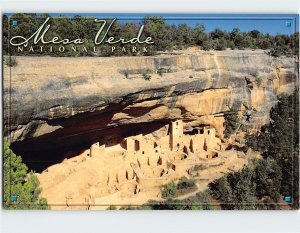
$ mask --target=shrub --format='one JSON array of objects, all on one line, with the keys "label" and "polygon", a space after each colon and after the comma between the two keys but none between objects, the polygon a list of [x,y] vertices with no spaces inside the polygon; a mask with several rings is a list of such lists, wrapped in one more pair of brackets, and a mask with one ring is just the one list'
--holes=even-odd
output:
[{"label": "shrub", "polygon": [[9,56],[4,58],[5,65],[12,67],[16,66],[18,64],[16,59],[17,58],[13,56]]},{"label": "shrub", "polygon": [[175,197],[177,192],[176,185],[174,182],[171,182],[167,184],[162,186],[161,190],[162,194],[162,197],[165,198],[171,198]]},{"label": "shrub", "polygon": [[111,205],[106,209],[109,210],[117,210],[116,206],[112,205]]},{"label": "shrub", "polygon": [[217,50],[225,50],[227,47],[226,40],[222,38],[221,39],[217,39],[214,44],[214,49]]},{"label": "shrub", "polygon": [[124,70],[120,72],[125,76],[126,80],[127,79],[129,75],[129,71],[128,70]]},{"label": "shrub", "polygon": [[170,68],[167,69],[163,68],[159,68],[157,71],[157,73],[161,76],[163,76],[163,73],[170,73]]},{"label": "shrub", "polygon": [[213,48],[213,44],[212,44],[211,40],[208,40],[204,41],[202,45],[203,49],[207,51],[212,49]]},{"label": "shrub", "polygon": [[207,166],[206,166],[202,164],[198,164],[193,167],[193,171],[199,171],[207,169]]},{"label": "shrub", "polygon": [[148,73],[143,73],[142,75],[144,79],[150,81],[151,79],[151,75],[147,74]]},{"label": "shrub", "polygon": [[196,186],[195,180],[193,179],[189,179],[185,177],[184,177],[180,178],[180,179],[177,185],[177,189],[187,189],[192,188]]},{"label": "shrub", "polygon": [[161,76],[162,76],[164,72],[163,73],[163,68],[159,68],[157,71],[157,73]]},{"label": "shrub", "polygon": [[271,48],[268,54],[271,56],[276,57],[278,57],[286,55],[291,55],[288,53],[288,49],[283,46],[275,46]]}]

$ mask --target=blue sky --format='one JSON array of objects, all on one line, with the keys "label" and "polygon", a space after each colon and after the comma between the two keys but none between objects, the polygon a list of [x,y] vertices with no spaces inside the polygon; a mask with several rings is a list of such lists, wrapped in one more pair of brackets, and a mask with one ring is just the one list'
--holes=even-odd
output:
[{"label": "blue sky", "polygon": [[113,13],[107,14],[88,14],[90,13],[82,14],[61,13],[57,14],[49,14],[53,17],[63,15],[68,17],[72,17],[78,15],[94,18],[116,18],[122,23],[130,21],[136,22],[140,22],[145,16],[161,16],[166,19],[168,24],[172,24],[177,25],[185,23],[192,27],[198,24],[202,24],[206,27],[206,31],[209,32],[217,28],[224,30],[231,31],[234,27],[238,27],[242,31],[246,32],[251,30],[256,29],[263,33],[268,33],[272,35],[281,34],[291,34],[299,30],[299,16],[296,14],[149,14],[122,14],[118,13],[114,14]]}]

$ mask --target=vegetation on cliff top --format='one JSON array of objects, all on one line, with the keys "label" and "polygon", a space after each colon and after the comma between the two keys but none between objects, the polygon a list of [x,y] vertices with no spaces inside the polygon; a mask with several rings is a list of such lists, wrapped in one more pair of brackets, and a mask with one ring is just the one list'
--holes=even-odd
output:
[{"label": "vegetation on cliff top", "polygon": [[[14,153],[9,147],[9,143],[4,139],[3,160],[3,207],[6,209],[49,209],[46,199],[40,197],[41,189],[39,186],[39,182],[37,177],[31,172],[28,173],[28,169],[26,165],[22,162],[22,158]],[[17,200],[12,200],[13,195],[17,197]]]},{"label": "vegetation on cliff top", "polygon": [[[140,25],[144,24],[145,28],[141,39],[148,37],[152,37],[155,43],[147,46],[148,51],[142,54],[149,55],[153,55],[158,51],[163,51],[177,49],[182,49],[193,46],[199,46],[205,50],[223,50],[228,48],[233,49],[257,49],[270,50],[269,54],[273,56],[280,56],[285,55],[287,56],[298,55],[299,51],[299,33],[288,35],[277,35],[263,34],[257,30],[253,30],[248,32],[241,32],[237,27],[229,32],[224,30],[216,29],[208,33],[203,25],[198,25],[192,28],[186,24],[181,24],[177,26],[167,24],[166,20],[161,17],[145,17],[143,21],[134,23],[128,22],[122,24],[117,20],[109,31],[107,37],[117,37],[121,35],[125,38],[131,38],[135,37]],[[4,54],[8,54],[9,34],[11,39],[12,36],[20,35],[29,38],[35,30],[39,28],[46,18],[50,17],[51,28],[44,38],[48,39],[58,35],[61,38],[68,38],[72,39],[77,38],[84,39],[88,52],[68,50],[68,52],[62,53],[57,50],[50,52],[45,49],[42,55],[48,54],[54,56],[106,56],[139,55],[128,48],[132,45],[123,45],[127,49],[126,53],[117,50],[112,54],[110,45],[101,45],[101,51],[98,53],[93,53],[93,39],[99,29],[99,25],[94,22],[93,18],[82,17],[78,15],[71,18],[60,16],[53,18],[48,14],[13,14],[9,19],[5,14],[3,17],[3,50]],[[137,51],[140,51],[144,45],[135,44]],[[39,49],[30,53],[30,55],[40,55]],[[17,20],[19,26],[13,27],[10,23]],[[37,49],[42,44],[36,44],[32,47]],[[9,51],[13,56],[17,51]],[[22,54],[29,55],[28,51]],[[70,48],[73,45],[65,45]],[[60,45],[53,45],[54,48]]]}]

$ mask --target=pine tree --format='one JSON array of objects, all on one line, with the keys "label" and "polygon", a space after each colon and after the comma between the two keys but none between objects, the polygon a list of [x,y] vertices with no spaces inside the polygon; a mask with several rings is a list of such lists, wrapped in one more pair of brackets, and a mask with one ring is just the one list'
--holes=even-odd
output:
[{"label": "pine tree", "polygon": [[[38,179],[32,172],[28,173],[28,169],[26,165],[22,162],[22,158],[14,154],[12,150],[10,149],[9,144],[5,139],[4,141],[4,147],[3,170],[3,185],[4,189],[3,198],[3,205],[5,209],[49,209],[46,199],[40,197],[41,190]],[[12,201],[12,196],[18,196],[17,201]]]}]

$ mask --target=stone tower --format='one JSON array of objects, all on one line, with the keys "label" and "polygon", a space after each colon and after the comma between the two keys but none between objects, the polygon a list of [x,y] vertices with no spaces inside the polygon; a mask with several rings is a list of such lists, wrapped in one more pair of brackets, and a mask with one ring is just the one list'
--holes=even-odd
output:
[{"label": "stone tower", "polygon": [[173,151],[177,150],[182,147],[183,131],[183,124],[182,120],[177,120],[173,122],[171,122],[170,129],[170,149]]}]

